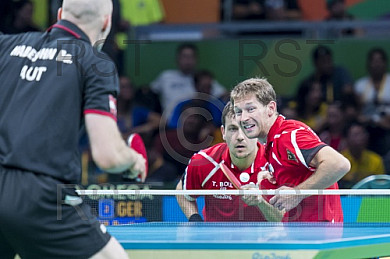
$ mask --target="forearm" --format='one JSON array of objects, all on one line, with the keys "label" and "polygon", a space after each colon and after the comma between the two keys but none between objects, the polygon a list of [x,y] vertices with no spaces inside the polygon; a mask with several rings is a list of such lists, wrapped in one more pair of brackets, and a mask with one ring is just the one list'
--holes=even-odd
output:
[{"label": "forearm", "polygon": [[[184,195],[177,195],[176,198],[179,205],[183,212],[187,218],[188,219],[194,214],[199,214],[196,199],[195,201],[191,201],[187,199]],[[182,181],[178,181],[180,182],[177,185],[176,190],[182,190]]]},{"label": "forearm", "polygon": [[275,222],[279,222],[281,221],[283,217],[285,212],[283,211],[281,211],[269,204],[267,201],[264,200],[257,205],[257,206],[260,210],[267,221]]},{"label": "forearm", "polygon": [[119,173],[126,170],[138,161],[144,159],[138,153],[128,147],[122,138],[114,120],[101,115],[90,114],[85,117],[87,130],[90,141],[91,149],[93,158],[97,165],[103,170],[112,173]]},{"label": "forearm", "polygon": [[[256,206],[261,212],[267,221],[270,221],[277,222],[281,221],[284,215],[284,210],[283,212],[279,210],[267,202],[262,196],[263,195],[245,195],[241,198],[247,205],[252,206]],[[255,185],[249,184],[241,187],[242,190],[258,190],[258,187],[252,187]],[[263,176],[265,176],[264,172],[260,172],[258,176],[259,178],[263,178]]]},{"label": "forearm", "polygon": [[194,214],[199,214],[196,201],[190,201],[182,195],[178,195],[176,198],[180,207],[187,218],[188,219]]},{"label": "forearm", "polygon": [[343,174],[337,172],[333,172],[331,168],[330,169],[326,168],[318,168],[313,175],[303,182],[297,186],[297,189],[325,189],[327,188],[336,182],[341,178]]},{"label": "forearm", "polygon": [[297,186],[298,189],[325,189],[335,183],[343,177],[350,169],[350,162],[343,156],[329,147],[325,147],[322,149],[326,149],[320,156],[315,159],[315,163],[316,171],[306,180]]},{"label": "forearm", "polygon": [[124,145],[122,147],[118,147],[117,153],[112,155],[114,156],[111,159],[111,164],[106,164],[105,166],[101,166],[101,168],[105,171],[109,173],[119,173],[123,172],[128,169],[133,165],[135,160],[139,157],[138,159],[143,159],[141,155],[138,154],[138,153]]}]

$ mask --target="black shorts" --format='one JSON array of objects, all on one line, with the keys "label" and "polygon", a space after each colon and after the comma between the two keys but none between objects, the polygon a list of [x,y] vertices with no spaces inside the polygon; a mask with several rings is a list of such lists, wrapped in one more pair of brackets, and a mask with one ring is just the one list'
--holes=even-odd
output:
[{"label": "black shorts", "polygon": [[78,204],[79,199],[73,188],[65,189],[60,181],[45,175],[0,167],[0,258],[13,258],[16,252],[22,259],[49,258],[89,258],[104,247],[111,237],[106,231],[105,227],[99,223],[95,217],[91,214],[90,207],[84,203]]}]

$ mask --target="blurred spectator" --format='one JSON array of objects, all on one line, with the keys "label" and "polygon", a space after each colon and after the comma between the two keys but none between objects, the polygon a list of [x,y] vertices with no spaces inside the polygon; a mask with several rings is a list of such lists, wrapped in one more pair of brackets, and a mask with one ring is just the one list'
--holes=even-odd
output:
[{"label": "blurred spectator", "polygon": [[135,92],[131,80],[125,76],[120,76],[120,92],[117,101],[117,120],[118,126],[125,140],[132,133],[139,133],[145,142],[145,144],[148,148],[148,140],[154,137],[155,133],[158,129],[161,117],[159,113],[151,109],[151,107],[144,103],[143,90],[138,90]]},{"label": "blurred spectator", "polygon": [[323,94],[321,90],[321,84],[317,81],[305,81],[300,87],[296,96],[296,108],[298,120],[303,122],[310,127],[316,132],[320,131],[322,129],[325,122],[327,106],[323,99]]},{"label": "blurred spectator", "polygon": [[211,135],[213,134],[210,130],[210,124],[202,114],[203,111],[198,107],[194,107],[190,104],[187,106],[183,107],[183,112],[180,117],[179,126],[177,129],[166,129],[160,128],[159,136],[156,136],[155,143],[153,148],[156,155],[163,158],[166,161],[173,164],[177,170],[177,174],[175,179],[181,176],[185,169],[188,162],[192,155],[202,149],[209,147],[212,141]]},{"label": "blurred spectator", "polygon": [[192,106],[197,107],[203,108],[209,114],[205,114],[205,117],[210,117],[207,115],[211,115],[210,119],[211,119],[215,127],[219,128],[221,124],[221,120],[222,112],[225,103],[211,95],[212,84],[214,80],[214,78],[211,72],[207,70],[204,70],[197,72],[194,78],[195,88],[196,91],[192,97],[179,103],[174,109],[172,116],[167,125],[170,128],[177,128],[180,116],[181,116],[184,107]]},{"label": "blurred spectator", "polygon": [[297,104],[296,103],[295,96],[291,98],[292,97],[288,97],[281,96],[277,97],[277,102],[278,106],[277,108],[280,113],[281,114],[287,118],[285,119],[292,119],[296,120],[299,118],[298,117],[296,109]]},{"label": "blurred spectator", "polygon": [[[327,9],[329,12],[329,16],[325,19],[328,21],[350,21],[355,20],[353,16],[347,12],[347,8],[345,2],[345,0],[327,0]],[[363,33],[361,30],[352,28],[345,28],[347,29],[337,30],[332,30],[328,36],[332,38],[334,37],[345,36],[349,36],[361,34]]]},{"label": "blurred spectator", "polygon": [[203,109],[203,115],[207,121],[212,122],[208,124],[210,130],[213,134],[214,139],[211,145],[223,142],[222,135],[220,129],[222,112],[225,105],[227,103],[225,99],[218,99],[211,95],[211,91],[212,85],[214,78],[211,72],[207,70],[202,70],[197,72],[194,78],[196,92],[192,98],[179,103],[174,110],[171,118],[167,125],[168,125],[168,128],[178,128],[179,119],[183,112],[185,107],[197,107]]},{"label": "blurred spectator", "polygon": [[[174,108],[182,101],[191,98],[196,91],[194,85],[194,75],[196,72],[198,53],[197,47],[192,44],[185,43],[180,45],[179,45],[176,51],[176,60],[178,68],[177,70],[167,70],[162,72],[151,84],[151,89],[160,96],[160,100],[162,105],[164,119],[170,120]],[[211,94],[217,98],[226,93],[226,89],[214,80],[212,84]]]},{"label": "blurred spectator", "polygon": [[121,10],[121,0],[113,0],[112,26],[109,34],[106,40],[102,49],[114,62],[116,64],[119,74],[123,74],[124,64],[124,52],[119,45],[124,43],[118,44],[118,43],[116,38],[119,32],[126,32],[130,26],[127,20],[122,19]]},{"label": "blurred spectator", "polygon": [[264,15],[266,14],[265,7],[265,0],[233,0],[232,16],[232,20],[264,20],[266,16]]},{"label": "blurred spectator", "polygon": [[[142,137],[147,151],[149,166],[148,176],[156,170],[160,168],[172,170],[172,166],[165,164],[163,160],[157,162],[154,154],[150,153],[152,147],[154,138],[157,134],[161,116],[159,112],[161,109],[159,105],[158,98],[146,87],[135,89],[130,78],[124,76],[120,76],[120,91],[117,100],[117,123],[124,140],[127,140],[130,134],[137,133]],[[111,182],[133,181],[132,180],[123,178],[123,174],[108,174],[106,181]]]},{"label": "blurred spectator", "polygon": [[319,134],[320,139],[327,144],[336,150],[340,152],[346,148],[346,140],[344,136],[343,131],[345,127],[345,116],[343,108],[341,102],[335,102],[328,105],[325,123],[324,124],[324,128]]},{"label": "blurred spectator", "polygon": [[390,75],[387,71],[388,67],[388,61],[387,56],[384,50],[380,48],[374,48],[369,51],[367,58],[367,64],[368,76],[358,79],[355,85],[354,89],[362,105],[362,115],[361,120],[369,124],[369,131],[372,138],[370,148],[383,155],[388,151],[388,147],[390,143],[390,137],[389,133],[390,127]]},{"label": "blurred spectator", "polygon": [[345,132],[346,136],[347,144],[347,148],[341,152],[351,163],[351,168],[350,172],[345,175],[339,182],[340,188],[350,188],[359,181],[366,177],[370,175],[377,174],[384,174],[385,172],[384,164],[381,156],[367,149],[367,145],[369,141],[369,135],[364,125],[356,122],[354,122],[348,126]]},{"label": "blurred spectator", "polygon": [[[299,19],[301,15],[300,10],[295,0],[233,0],[232,15],[232,20],[237,21],[257,21],[270,20],[275,21],[294,20]],[[301,35],[303,30],[297,29],[269,31],[258,31],[251,29],[247,30],[243,29],[236,33],[237,36],[253,36],[261,34],[262,35],[285,35],[283,36],[292,35]]]},{"label": "blurred spectator", "polygon": [[161,119],[161,106],[158,97],[155,93],[151,91],[149,86],[143,86],[136,90],[135,95],[135,100],[133,110],[133,127],[132,131],[140,134],[144,140],[145,144],[147,148],[151,147],[154,137],[157,135]]},{"label": "blurred spectator", "polygon": [[117,121],[118,127],[122,134],[125,139],[129,135],[130,135],[132,127],[132,107],[134,99],[134,90],[130,78],[121,75],[120,80],[120,89],[119,94],[117,98]]},{"label": "blurred spectator", "polygon": [[7,28],[11,22],[11,18],[10,14],[12,13],[12,0],[4,0],[0,1],[0,32],[5,32]]},{"label": "blurred spectator", "polygon": [[32,18],[33,16],[33,9],[34,7],[32,2],[28,0],[23,0],[15,2],[14,2],[12,6],[13,8],[11,18],[9,22],[10,22],[10,24],[4,28],[4,33],[13,34],[21,33],[31,31],[39,31],[39,29],[34,23]]},{"label": "blurred spectator", "polygon": [[300,84],[302,85],[308,82],[312,81],[316,81],[320,82],[322,92],[324,99],[327,103],[331,103],[334,101],[342,99],[343,95],[353,93],[353,81],[348,71],[344,68],[339,66],[335,66],[333,60],[332,52],[328,47],[324,46],[319,46],[315,48],[312,54],[312,59],[315,67],[315,71],[307,78]]},{"label": "blurred spectator", "polygon": [[354,19],[354,17],[350,14],[347,11],[346,5],[345,4],[345,0],[327,0],[327,9],[329,12],[329,14],[326,20],[345,21],[349,21]]},{"label": "blurred spectator", "polygon": [[344,115],[344,119],[346,125],[354,121],[359,121],[360,113],[361,115],[361,105],[358,97],[355,93],[352,93],[344,95],[340,102],[342,103],[342,107]]},{"label": "blurred spectator", "polygon": [[279,21],[286,20],[299,20],[301,17],[301,13],[298,5],[296,1],[297,0],[265,0],[266,15],[266,19],[269,20]]},{"label": "blurred spectator", "polygon": [[286,119],[292,119],[297,120],[298,118],[297,112],[296,109],[296,103],[294,102],[290,102],[292,103],[286,106],[283,106],[281,110],[280,110],[282,115],[286,117]]}]

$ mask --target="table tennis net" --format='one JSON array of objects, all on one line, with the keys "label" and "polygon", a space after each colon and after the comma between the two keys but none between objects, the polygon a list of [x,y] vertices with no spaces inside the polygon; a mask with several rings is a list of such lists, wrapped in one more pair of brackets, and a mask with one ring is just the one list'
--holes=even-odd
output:
[{"label": "table tennis net", "polygon": [[[147,222],[189,222],[202,220],[208,222],[268,222],[272,225],[276,222],[328,222],[332,223],[343,222],[347,224],[390,224],[390,190],[379,190],[368,189],[364,190],[295,190],[287,191],[265,190],[193,190],[189,191],[177,190],[77,190],[84,203],[89,205],[93,214],[105,225],[122,225]],[[311,195],[303,199],[296,207],[284,214],[283,209],[271,205],[266,201],[275,196],[293,199],[303,195]],[[194,211],[190,207],[195,204],[200,216],[194,216],[189,220]],[[264,206],[254,205],[252,201],[260,201],[268,204]],[[330,206],[325,205],[328,201],[332,201]],[[182,211],[187,210],[186,215]]]}]

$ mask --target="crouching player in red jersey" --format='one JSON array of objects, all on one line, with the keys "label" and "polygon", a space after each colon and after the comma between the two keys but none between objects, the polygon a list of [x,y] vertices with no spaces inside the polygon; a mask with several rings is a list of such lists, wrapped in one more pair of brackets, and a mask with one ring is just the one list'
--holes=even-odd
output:
[{"label": "crouching player in red jersey", "polygon": [[[234,118],[234,114],[231,103],[228,103],[225,107],[222,114],[222,124],[221,129],[223,137],[226,143],[221,143],[200,151],[192,157],[181,180],[178,184],[176,189],[193,190],[203,189],[218,190],[231,190],[236,189],[222,171],[219,165],[222,161],[230,169],[243,186],[242,189],[252,189],[254,185],[258,182],[258,177],[262,178],[262,172],[264,172],[268,163],[264,157],[264,146],[255,139],[248,139],[242,131]],[[205,205],[203,211],[204,220],[209,222],[228,221],[279,221],[283,218],[283,213],[276,209],[267,202],[261,199],[259,203],[253,203],[252,199],[246,195],[241,200],[240,196],[228,195],[205,195]],[[189,221],[203,221],[199,213],[196,201],[197,196],[178,196],[177,199],[179,204]]]},{"label": "crouching player in red jersey", "polygon": [[[278,189],[283,190],[296,189],[298,194],[300,189],[338,189],[337,181],[343,177],[350,169],[350,162],[339,153],[321,141],[315,133],[306,124],[293,120],[287,120],[277,113],[276,94],[271,84],[265,79],[252,78],[244,81],[235,86],[231,93],[236,118],[246,136],[250,138],[266,138],[266,157],[273,169],[273,175]],[[288,211],[282,221],[333,222],[343,222],[343,214],[339,195],[308,196],[302,195],[287,195],[277,194],[268,201],[276,208]],[[275,186],[270,184],[264,179],[261,185],[262,189],[269,189]]]}]

